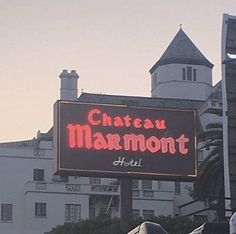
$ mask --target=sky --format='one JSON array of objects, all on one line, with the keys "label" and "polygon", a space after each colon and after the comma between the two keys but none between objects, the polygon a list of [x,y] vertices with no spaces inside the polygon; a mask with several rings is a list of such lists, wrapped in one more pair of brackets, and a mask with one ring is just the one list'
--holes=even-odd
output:
[{"label": "sky", "polygon": [[110,0],[0,0],[0,117],[0,142],[16,141],[31,139],[36,136],[38,131],[46,132],[53,126],[53,105],[60,97],[60,81],[58,77],[63,69],[76,70],[80,76],[78,84],[79,95],[82,92],[105,94],[115,94],[150,97],[150,91],[151,83],[149,70],[155,62],[159,59],[179,29],[181,24],[184,31],[205,56],[215,65],[213,71],[213,85],[221,79],[221,34],[223,13],[236,15],[236,0]]}]

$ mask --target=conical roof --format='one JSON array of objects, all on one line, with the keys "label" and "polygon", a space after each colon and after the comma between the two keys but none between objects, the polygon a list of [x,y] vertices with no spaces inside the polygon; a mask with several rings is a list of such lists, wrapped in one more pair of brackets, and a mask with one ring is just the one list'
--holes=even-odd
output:
[{"label": "conical roof", "polygon": [[213,65],[206,57],[205,57],[181,28],[180,29],[175,36],[169,45],[164,53],[161,57],[154,65],[150,70],[150,73],[153,73],[158,66],[169,64],[185,64],[200,65],[204,65],[212,69]]}]

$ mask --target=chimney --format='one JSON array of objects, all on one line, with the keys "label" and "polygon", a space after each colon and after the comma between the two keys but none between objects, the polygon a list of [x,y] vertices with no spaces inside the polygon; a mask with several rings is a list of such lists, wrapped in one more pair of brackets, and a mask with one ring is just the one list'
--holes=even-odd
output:
[{"label": "chimney", "polygon": [[78,92],[77,83],[79,77],[76,71],[77,70],[71,70],[71,72],[68,72],[65,68],[59,76],[61,80],[60,97],[61,100],[76,101],[78,96]]}]

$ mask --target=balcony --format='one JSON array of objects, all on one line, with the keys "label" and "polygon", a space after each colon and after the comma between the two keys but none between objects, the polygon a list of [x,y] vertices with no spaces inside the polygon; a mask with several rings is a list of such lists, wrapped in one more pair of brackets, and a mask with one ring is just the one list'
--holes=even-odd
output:
[{"label": "balcony", "polygon": [[32,192],[37,192],[42,193],[46,192],[49,193],[51,192],[55,193],[67,193],[81,194],[102,195],[120,195],[119,189],[119,185],[95,185],[85,184],[71,183],[51,182],[46,182],[30,181],[25,184],[25,194]]},{"label": "balcony", "polygon": [[[43,193],[47,192],[48,193],[62,193],[88,195],[103,195],[116,196],[120,196],[120,189],[119,185],[106,185],[98,184],[94,185],[88,184],[84,184],[60,182],[46,182],[34,181],[30,181],[25,184],[25,194],[33,192]],[[169,200],[173,200],[174,195],[174,191],[150,190],[145,190],[133,189],[132,192],[132,197],[135,199],[143,199],[147,200],[148,199]]]}]

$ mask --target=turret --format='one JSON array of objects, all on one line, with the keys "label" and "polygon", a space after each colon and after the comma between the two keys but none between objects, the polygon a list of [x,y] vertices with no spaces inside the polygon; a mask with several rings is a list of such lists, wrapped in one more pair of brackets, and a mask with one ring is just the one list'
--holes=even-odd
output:
[{"label": "turret", "polygon": [[180,29],[164,53],[160,58],[153,66],[150,70],[151,78],[152,79],[151,90],[152,97],[169,98],[181,99],[202,100],[206,100],[211,92],[212,88],[212,72],[213,64],[209,62],[206,58],[194,44],[185,33],[181,27]]}]

